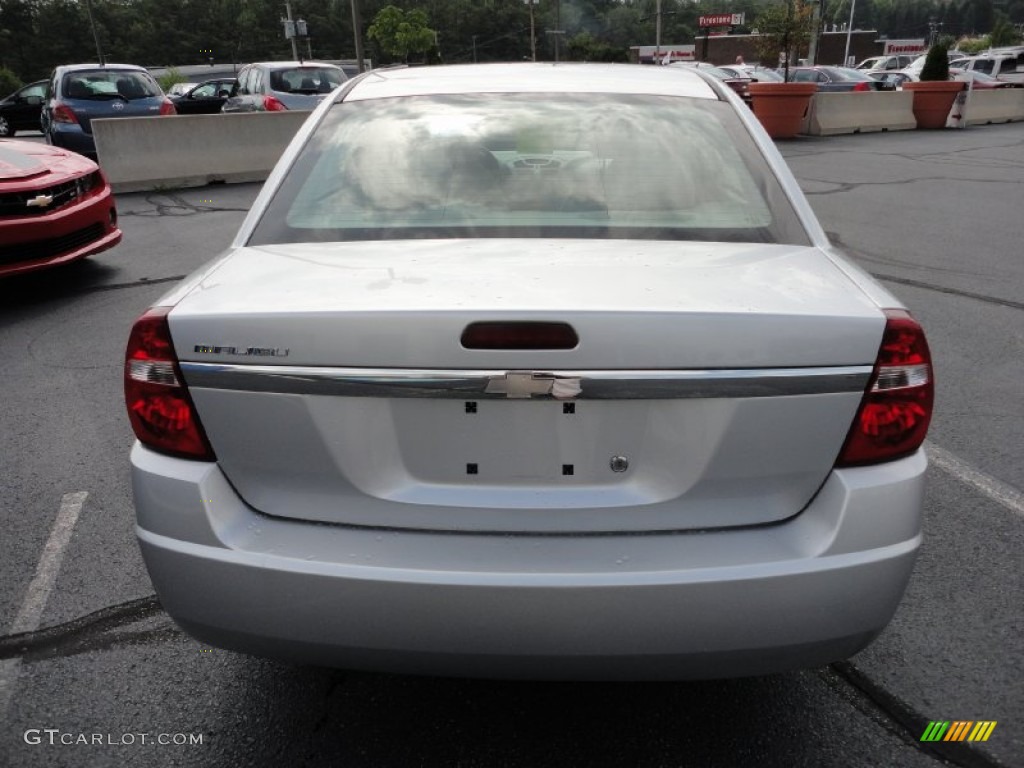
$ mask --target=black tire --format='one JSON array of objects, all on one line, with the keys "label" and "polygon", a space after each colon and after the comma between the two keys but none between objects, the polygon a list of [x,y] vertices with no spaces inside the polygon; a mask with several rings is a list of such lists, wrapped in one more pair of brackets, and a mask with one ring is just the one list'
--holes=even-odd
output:
[{"label": "black tire", "polygon": [[11,126],[10,122],[4,117],[0,115],[0,137],[13,137],[15,134],[15,130]]}]

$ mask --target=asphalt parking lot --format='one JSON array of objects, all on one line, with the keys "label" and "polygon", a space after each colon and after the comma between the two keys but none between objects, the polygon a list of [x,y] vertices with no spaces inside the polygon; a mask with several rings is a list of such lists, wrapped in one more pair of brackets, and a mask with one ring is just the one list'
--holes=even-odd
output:
[{"label": "asphalt parking lot", "polygon": [[[1024,765],[1024,463],[1019,458],[1024,422],[1024,264],[1020,257],[1020,201],[1024,186],[1024,124],[931,133],[915,132],[792,141],[781,147],[831,238],[907,303],[928,332],[937,374],[937,407],[929,442],[926,542],[897,617],[875,644],[848,662],[814,670],[754,679],[666,684],[539,684],[418,678],[288,666],[206,647],[180,632],[159,608],[135,544],[127,461],[131,438],[121,399],[122,351],[132,320],[172,285],[226,246],[259,188],[255,184],[119,196],[123,245],[66,269],[0,282],[0,427],[4,449],[0,454],[0,710],[0,766],[213,765],[479,766]],[[985,744],[923,743],[919,737],[932,720],[990,720],[999,723]]]}]

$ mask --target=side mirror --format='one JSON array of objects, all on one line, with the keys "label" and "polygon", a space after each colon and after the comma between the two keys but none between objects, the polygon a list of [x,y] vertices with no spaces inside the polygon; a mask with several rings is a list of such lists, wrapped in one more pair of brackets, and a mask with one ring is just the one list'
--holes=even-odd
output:
[{"label": "side mirror", "polygon": [[222,98],[226,98],[230,97],[230,90],[226,89],[221,89],[218,93],[218,97]]}]

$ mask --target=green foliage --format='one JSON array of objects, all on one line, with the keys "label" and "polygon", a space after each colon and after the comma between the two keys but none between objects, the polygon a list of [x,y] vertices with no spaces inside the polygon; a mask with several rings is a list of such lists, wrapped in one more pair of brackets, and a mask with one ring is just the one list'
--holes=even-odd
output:
[{"label": "green foliage", "polygon": [[623,63],[628,61],[628,54],[625,48],[608,44],[597,40],[589,32],[583,32],[568,40],[568,59],[578,61]]},{"label": "green foliage", "polygon": [[165,72],[166,73],[157,79],[162,90],[166,92],[175,84],[181,82],[185,82],[186,78],[175,68],[171,68]]},{"label": "green foliage", "polygon": [[382,49],[393,56],[408,60],[409,54],[427,52],[434,44],[436,32],[427,26],[428,20],[424,12],[417,9],[405,11],[395,6],[390,5],[380,10],[367,31],[368,38],[378,41]]},{"label": "green foliage", "polygon": [[794,56],[806,50],[809,44],[812,27],[813,5],[805,0],[784,0],[765,9],[758,17],[754,25],[760,33],[760,37],[754,42],[762,64],[772,66],[782,53],[785,57],[788,80],[788,67]]},{"label": "green foliage", "polygon": [[988,49],[990,47],[990,39],[988,35],[976,38],[966,37],[959,39],[956,43],[956,49],[967,54],[976,54]]},{"label": "green foliage", "polygon": [[937,43],[929,49],[920,76],[921,81],[945,81],[949,79],[949,62],[947,49],[944,45]]},{"label": "green foliage", "polygon": [[24,83],[13,72],[5,67],[0,67],[0,97],[6,96],[21,87]]},{"label": "green foliage", "polygon": [[[107,60],[153,67],[213,63],[220,65],[292,58],[291,47],[281,30],[282,0],[90,0],[101,46]],[[397,29],[388,29],[390,49],[378,36],[369,40],[367,55],[376,59],[380,53],[401,61],[432,49],[431,58],[451,63],[473,61],[474,53],[480,61],[520,61],[530,57],[529,6],[518,0],[362,0],[363,38],[382,9],[392,5],[409,25],[399,42]],[[97,61],[97,55],[84,0],[0,0],[0,64],[26,82],[44,78],[59,64]],[[542,0],[534,6],[538,59],[553,60],[555,38],[545,30],[563,29],[561,55],[596,60],[617,55],[601,46],[628,52],[629,46],[655,43],[656,0]],[[1012,24],[1024,22],[1024,0],[869,0],[856,0],[855,26],[895,38],[927,36],[931,19],[941,24],[940,31],[955,36],[993,34],[997,45],[1012,31]],[[745,12],[748,27],[756,27],[762,12],[784,21],[791,7],[789,0],[661,0],[662,45],[693,44],[700,13]],[[292,0],[293,14],[309,22],[312,57],[323,59],[355,58],[350,0]],[[821,9],[827,23],[846,24],[849,18],[851,0],[826,0]],[[789,46],[792,56],[807,49],[798,27],[787,46],[776,44],[761,60],[774,64],[781,49]],[[810,9],[810,0],[792,0],[793,18],[801,19],[799,8]],[[999,22],[1000,12],[1007,14],[1011,27]],[[429,13],[430,42],[426,38],[427,20],[422,11]],[[433,30],[437,30],[439,50],[434,49]]]},{"label": "green foliage", "polygon": [[1016,27],[1006,17],[1000,16],[996,22],[989,36],[992,47],[1011,46],[1019,44],[1021,40],[1021,36]]}]

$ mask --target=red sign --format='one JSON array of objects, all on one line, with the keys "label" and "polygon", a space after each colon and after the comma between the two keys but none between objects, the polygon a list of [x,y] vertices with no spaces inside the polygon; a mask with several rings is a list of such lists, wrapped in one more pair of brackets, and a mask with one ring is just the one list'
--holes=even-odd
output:
[{"label": "red sign", "polygon": [[731,13],[719,14],[701,15],[699,18],[699,27],[736,26],[744,23],[744,14],[740,13],[735,14]]},{"label": "red sign", "polygon": [[926,48],[924,39],[913,39],[909,40],[886,40],[883,53],[886,55],[895,54],[902,54],[921,53],[925,52]]}]

